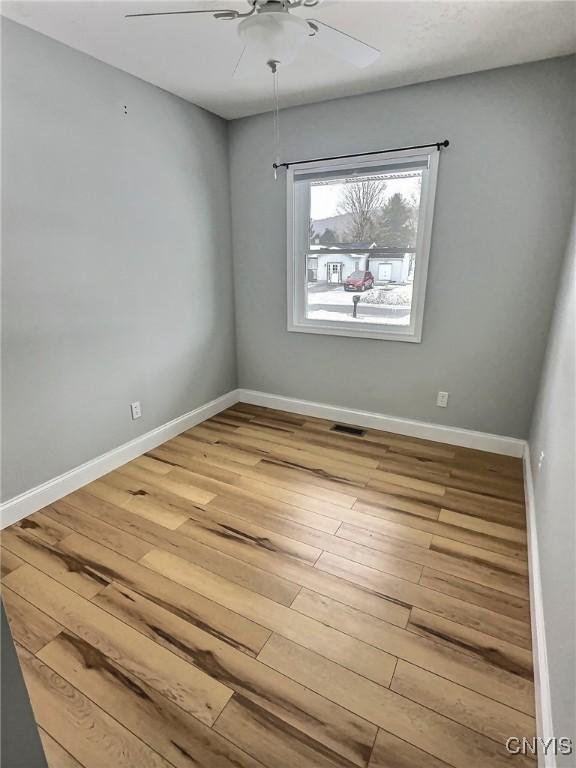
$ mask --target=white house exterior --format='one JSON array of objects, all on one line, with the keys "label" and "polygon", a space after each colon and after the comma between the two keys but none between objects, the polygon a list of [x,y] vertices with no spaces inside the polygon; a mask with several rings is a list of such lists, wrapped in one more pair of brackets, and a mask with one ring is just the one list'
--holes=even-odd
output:
[{"label": "white house exterior", "polygon": [[354,254],[343,254],[336,251],[333,255],[327,254],[309,255],[308,260],[308,278],[310,282],[314,282],[332,284],[343,284],[347,277],[357,270],[364,269],[368,257]]},{"label": "white house exterior", "polygon": [[[349,243],[331,247],[313,243],[307,258],[308,282],[331,285],[342,285],[353,272],[359,270],[368,270],[373,274],[376,284],[384,285],[389,283],[404,284],[410,281],[410,253],[400,254],[381,254],[371,255],[370,250],[377,247],[376,244],[369,245],[363,253],[362,248],[365,244]],[[349,253],[344,252],[347,244],[355,252]]]},{"label": "white house exterior", "polygon": [[409,282],[410,264],[410,253],[396,256],[387,255],[385,256],[380,255],[372,257],[368,257],[368,269],[373,275],[375,280],[375,284],[395,283],[402,284]]}]

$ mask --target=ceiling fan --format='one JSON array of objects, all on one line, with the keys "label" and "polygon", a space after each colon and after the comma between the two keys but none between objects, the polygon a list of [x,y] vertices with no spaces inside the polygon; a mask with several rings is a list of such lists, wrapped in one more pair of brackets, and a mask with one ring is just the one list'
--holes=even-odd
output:
[{"label": "ceiling fan", "polygon": [[263,62],[275,71],[276,66],[288,64],[294,60],[307,40],[312,38],[318,46],[353,65],[362,68],[370,65],[381,55],[379,50],[345,32],[314,18],[303,18],[290,12],[296,8],[311,8],[318,5],[321,0],[247,0],[250,7],[246,12],[230,9],[212,9],[150,12],[127,14],[126,18],[135,18],[210,13],[216,20],[227,21],[241,20],[236,30],[245,45],[234,71],[234,77],[240,77],[250,71],[255,62]]}]

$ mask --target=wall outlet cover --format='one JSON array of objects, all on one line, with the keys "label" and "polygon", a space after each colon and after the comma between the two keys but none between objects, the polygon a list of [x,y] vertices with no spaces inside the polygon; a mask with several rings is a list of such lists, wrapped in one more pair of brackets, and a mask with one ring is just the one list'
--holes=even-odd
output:
[{"label": "wall outlet cover", "polygon": [[130,407],[131,409],[132,419],[134,420],[140,418],[142,414],[141,406],[140,401],[136,401],[136,402],[131,403]]},{"label": "wall outlet cover", "polygon": [[438,392],[437,396],[436,405],[439,407],[447,407],[448,403],[449,393],[447,392]]}]

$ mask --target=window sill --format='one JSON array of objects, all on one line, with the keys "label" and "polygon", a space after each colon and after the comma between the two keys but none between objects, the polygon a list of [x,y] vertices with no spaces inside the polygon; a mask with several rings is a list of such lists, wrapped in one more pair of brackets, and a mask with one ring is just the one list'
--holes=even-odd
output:
[{"label": "window sill", "polygon": [[421,343],[421,332],[415,332],[414,330],[408,329],[404,332],[380,330],[379,329],[373,330],[365,328],[355,328],[344,325],[332,324],[328,326],[314,323],[314,324],[292,322],[288,324],[287,328],[288,332],[304,333],[347,337],[368,339],[400,342]]}]

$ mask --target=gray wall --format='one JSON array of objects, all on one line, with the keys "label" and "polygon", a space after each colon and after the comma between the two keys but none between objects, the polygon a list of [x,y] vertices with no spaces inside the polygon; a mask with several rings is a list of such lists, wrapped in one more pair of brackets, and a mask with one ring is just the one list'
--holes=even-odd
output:
[{"label": "gray wall", "polygon": [[31,705],[3,604],[0,604],[1,623],[0,650],[0,667],[1,693],[4,704],[1,708],[0,726],[0,763],[7,768],[48,768]]},{"label": "gray wall", "polygon": [[[571,239],[567,250],[539,395],[530,437],[530,447],[535,497],[536,523],[542,584],[554,727],[554,736],[571,736],[576,750],[576,451],[576,212]],[[559,765],[574,766],[576,757],[572,755]],[[541,468],[537,467],[543,452]]]},{"label": "gray wall", "polygon": [[[18,494],[198,406],[235,387],[234,313],[230,238],[227,124],[222,120],[159,89],[26,28],[4,20],[2,25],[3,169],[3,499]],[[144,417],[132,422],[128,403],[141,399]]]},{"label": "gray wall", "polygon": [[[282,156],[288,160],[407,145],[448,138],[452,144],[441,156],[422,344],[414,344],[291,333],[286,332],[286,186],[283,178],[275,183],[272,176],[272,117],[265,115],[234,121],[231,128],[231,183],[239,371],[240,386],[295,397],[519,437],[527,436],[571,213],[574,189],[574,57],[498,70],[286,110],[281,116]],[[450,391],[450,405],[446,410],[435,407],[436,391]]]}]

